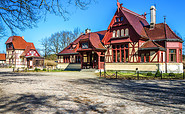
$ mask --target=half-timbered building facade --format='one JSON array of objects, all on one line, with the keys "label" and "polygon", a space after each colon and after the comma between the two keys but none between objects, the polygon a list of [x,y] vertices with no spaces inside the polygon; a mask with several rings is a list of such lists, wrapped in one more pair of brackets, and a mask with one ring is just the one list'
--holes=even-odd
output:
[{"label": "half-timbered building facade", "polygon": [[9,37],[5,44],[6,44],[6,63],[13,67],[20,68],[18,67],[30,68],[39,67],[43,67],[44,63],[44,58],[42,57],[40,57],[40,55],[37,51],[33,43],[29,42],[27,42],[25,41],[23,35],[22,37],[18,36],[13,36]]},{"label": "half-timbered building facade", "polygon": [[87,68],[92,68],[101,69],[112,70],[125,70],[127,71],[139,69],[141,71],[154,71],[159,70],[163,72],[179,72],[177,73],[183,72],[182,57],[182,39],[176,35],[166,23],[162,23],[156,24],[156,10],[154,6],[150,7],[151,15],[151,20],[150,25],[146,20],[146,14],[140,15],[130,10],[125,8],[117,1],[118,8],[109,25],[107,29],[108,30],[96,32],[91,32],[88,28],[84,34],[80,35],[78,38],[58,54],[58,67],[66,68],[64,64],[75,63],[80,63],[82,69]]}]

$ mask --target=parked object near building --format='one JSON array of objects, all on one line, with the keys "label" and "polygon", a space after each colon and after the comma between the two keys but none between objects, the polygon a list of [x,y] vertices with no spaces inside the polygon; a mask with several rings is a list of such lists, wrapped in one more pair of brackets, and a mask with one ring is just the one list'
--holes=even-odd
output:
[{"label": "parked object near building", "polygon": [[6,62],[6,54],[2,53],[0,53],[0,64],[5,64]]},{"label": "parked object near building", "polygon": [[19,68],[21,67],[28,68],[43,67],[44,65],[44,58],[42,57],[40,57],[40,55],[35,48],[34,44],[30,42],[26,42],[24,39],[24,37],[16,36],[13,36],[9,37],[5,44],[6,44],[6,63],[13,67]]},{"label": "parked object near building", "polygon": [[85,34],[80,35],[76,40],[59,53],[57,54],[58,58],[58,67],[64,69],[71,64],[81,63],[81,69],[89,69],[87,68],[101,69],[112,70],[124,70],[128,71],[137,69],[140,71],[155,71],[159,69],[160,71],[169,73],[172,72],[181,73],[183,72],[182,55],[182,39],[174,33],[171,29],[165,22],[163,23],[156,24],[156,10],[154,6],[150,7],[151,15],[151,20],[150,25],[146,20],[146,12],[144,15],[140,15],[130,10],[125,8],[118,2],[118,8],[109,25],[106,31],[92,32],[90,30],[86,30]]}]

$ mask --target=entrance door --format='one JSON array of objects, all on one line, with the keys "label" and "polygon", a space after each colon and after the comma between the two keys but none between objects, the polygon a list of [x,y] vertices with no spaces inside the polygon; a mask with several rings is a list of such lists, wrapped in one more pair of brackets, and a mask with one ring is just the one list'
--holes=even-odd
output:
[{"label": "entrance door", "polygon": [[83,56],[82,60],[83,58],[82,63],[82,68],[85,69],[91,69],[89,68],[97,69],[98,67],[98,55],[95,53],[90,52],[87,52],[82,54],[83,55],[82,58]]}]

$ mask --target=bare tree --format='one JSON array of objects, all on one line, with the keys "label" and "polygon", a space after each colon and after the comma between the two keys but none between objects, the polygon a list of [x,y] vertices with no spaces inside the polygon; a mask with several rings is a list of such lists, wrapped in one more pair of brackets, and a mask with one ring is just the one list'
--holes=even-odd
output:
[{"label": "bare tree", "polygon": [[44,57],[46,57],[50,54],[50,50],[48,49],[50,49],[49,42],[48,38],[44,38],[41,40],[41,44],[43,48],[42,50],[44,54]]},{"label": "bare tree", "polygon": [[53,53],[51,54],[56,54],[58,53],[67,46],[79,36],[80,34],[81,33],[79,28],[75,28],[73,32],[71,31],[65,31],[57,32],[53,34],[49,37],[44,39],[42,39],[41,44],[43,47],[43,51],[45,56],[48,56],[46,55]]},{"label": "bare tree", "polygon": [[61,38],[61,34],[58,32],[53,34],[52,34],[50,38],[49,39],[50,43],[49,41],[50,47],[50,51],[54,53],[55,54],[57,54],[62,47],[60,43]]},{"label": "bare tree", "polygon": [[63,20],[67,20],[67,14],[69,14],[68,9],[66,9],[70,6],[74,6],[78,8],[83,9],[87,8],[87,5],[91,3],[91,0],[0,0],[0,19],[2,22],[1,26],[2,25],[6,25],[11,31],[14,35],[17,29],[21,30],[25,30],[27,28],[31,28],[36,26],[37,22],[41,19],[46,16],[47,12],[48,13],[54,14],[58,16],[61,16],[65,19]]}]

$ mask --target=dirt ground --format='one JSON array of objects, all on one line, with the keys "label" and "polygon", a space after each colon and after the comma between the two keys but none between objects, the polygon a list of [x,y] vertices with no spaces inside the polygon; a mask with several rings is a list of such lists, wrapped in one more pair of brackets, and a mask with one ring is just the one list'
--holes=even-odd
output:
[{"label": "dirt ground", "polygon": [[171,113],[185,113],[185,80],[175,80],[171,81],[163,80],[162,81],[156,80],[117,80],[101,79],[97,77],[94,73],[88,72],[69,72],[47,73],[15,73],[9,72],[5,70],[0,70],[0,113],[34,113],[38,114],[43,113],[58,113],[56,114],[65,113],[112,113],[139,114],[158,113],[162,114]]}]

